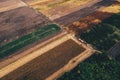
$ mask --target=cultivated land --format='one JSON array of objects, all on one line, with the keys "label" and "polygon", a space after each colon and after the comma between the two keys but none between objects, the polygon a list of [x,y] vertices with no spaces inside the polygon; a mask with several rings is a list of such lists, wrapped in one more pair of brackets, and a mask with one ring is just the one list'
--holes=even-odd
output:
[{"label": "cultivated land", "polygon": [[[120,75],[120,64],[119,57],[117,57],[117,60],[111,60],[108,58],[108,54],[111,53],[114,58],[115,55],[119,55],[119,50],[120,32],[120,15],[119,11],[120,7],[120,3],[117,2],[112,5],[94,13],[93,14],[86,17],[77,22],[74,22],[72,26],[74,26],[71,28],[70,26],[70,30],[74,30],[80,32],[82,31],[80,30],[87,31],[80,34],[80,38],[84,40],[88,43],[90,44],[96,49],[97,49],[104,53],[102,54],[96,54],[90,58],[80,64],[75,68],[72,71],[68,72],[67,72],[60,78],[58,80],[93,80],[99,80],[97,79],[104,80],[112,80],[113,78],[117,80],[119,80],[120,78],[119,73]],[[113,49],[113,51],[108,50],[110,49]]]},{"label": "cultivated land", "polygon": [[0,15],[0,46],[12,41],[21,37],[32,32],[45,26],[51,23],[52,23],[49,19],[42,14],[35,11],[34,9],[26,7],[22,7],[12,10],[10,10],[5,12],[1,12]]},{"label": "cultivated land", "polygon": [[[119,15],[120,4],[119,2],[115,2],[115,3],[107,7],[104,7],[102,8],[98,11],[84,18],[80,19],[80,21],[74,22],[72,26],[73,27],[69,27],[70,30],[74,30],[77,34],[79,31],[81,35],[79,36],[88,43],[89,43],[95,48],[103,52],[103,54],[95,55],[90,58],[84,62],[78,65],[76,68],[69,72],[67,72],[60,78],[57,80],[89,80],[87,79],[94,80],[98,80],[96,79],[105,80],[112,80],[112,78],[119,80],[120,77],[119,76],[120,72],[118,71],[120,68],[120,62],[115,60],[109,60],[107,55],[110,53],[107,53],[110,48],[114,45],[116,44],[116,49],[117,49],[116,51],[114,46],[114,52],[112,50],[113,55],[117,50],[118,51],[119,46],[120,36],[119,34],[120,30],[119,25],[120,27],[119,20],[120,20]],[[82,31],[87,31],[83,33],[81,33],[81,32]],[[119,51],[118,54],[119,56]],[[117,44],[115,43],[119,43]],[[92,29],[89,29],[90,28]]]},{"label": "cultivated land", "polygon": [[[33,61],[37,59],[38,60],[38,57],[43,56],[43,55],[49,55],[49,56],[46,56],[46,58],[44,58],[44,60],[41,60],[38,63],[34,64],[34,66],[37,66],[37,64],[39,63],[39,64],[44,63],[44,61],[48,62],[49,65],[49,67],[47,66],[46,70],[48,68],[48,69],[51,69],[49,70],[44,75],[49,74],[48,76],[45,77],[45,76],[44,76],[40,78],[43,78],[44,77],[44,78],[47,78],[47,80],[53,80],[57,78],[65,72],[69,70],[70,70],[79,64],[77,65],[80,62],[84,60],[90,56],[96,51],[89,47],[90,47],[82,43],[81,43],[72,37],[70,34],[64,34],[64,35],[61,35],[61,36],[59,35],[59,36],[55,36],[55,37],[53,37],[54,39],[51,39],[51,42],[49,42],[47,41],[48,43],[47,44],[44,44],[42,46],[38,45],[39,47],[37,49],[35,49],[33,51],[30,52],[30,51],[28,55],[22,57],[14,62],[13,63],[9,64],[7,66],[5,66],[2,68],[0,69],[0,77],[1,77],[1,79],[3,79],[4,80],[5,79],[5,80],[9,80],[9,78],[12,79],[13,77],[11,77],[9,75],[11,75],[12,72],[14,73],[14,71],[16,72],[17,70],[20,70],[21,71],[22,70],[21,67],[23,67],[25,65],[27,66],[26,64],[31,63]],[[29,64],[28,67],[27,67],[24,69],[29,68],[27,69],[28,71],[30,70],[30,71],[32,71],[32,68],[30,68],[32,66],[33,67],[33,65]],[[64,63],[64,67],[56,67],[58,65],[62,66],[63,64],[61,64],[61,62],[63,63],[65,60],[68,60],[69,61]],[[53,60],[53,63],[56,63],[56,64],[53,65],[52,62],[49,62],[49,61]],[[19,77],[20,75],[19,75],[16,78],[18,78],[18,79],[22,79]],[[43,66],[43,65],[41,66],[43,70],[45,66]],[[35,72],[37,71],[35,69],[33,69],[33,73],[34,73],[34,70],[35,70]],[[52,71],[52,73],[54,73],[53,75],[52,74],[50,74],[51,72]],[[23,73],[26,74],[26,72],[24,73],[24,71],[22,71]],[[64,57],[64,59],[61,59],[62,57]],[[52,70],[50,66],[54,66],[52,67]],[[30,75],[30,77],[33,77],[32,75]],[[55,53],[53,54],[54,51],[55,50]],[[82,50],[84,51],[81,53]],[[56,63],[57,60],[58,64]],[[71,45],[74,45],[74,46],[71,46]],[[58,47],[58,46],[61,46],[61,47]],[[72,50],[72,53],[71,53],[71,50]],[[61,61],[61,60],[64,60],[64,61]],[[59,64],[59,61],[60,61],[60,64]],[[58,70],[56,70],[56,68],[57,68]],[[47,59],[48,61],[45,60]],[[69,42],[68,44],[67,42]],[[69,52],[67,53],[67,51]],[[78,52],[77,54],[76,52]],[[23,77],[25,77],[24,75]],[[44,64],[47,65],[47,64]],[[40,73],[43,74],[43,73]],[[55,37],[57,37],[55,38]],[[61,48],[59,49],[59,48]],[[64,52],[64,51],[66,51]],[[73,53],[75,53],[73,54]],[[53,55],[55,55],[53,56]],[[71,55],[73,55],[71,56]],[[49,56],[51,56],[49,57]],[[60,57],[58,58],[58,57]],[[29,75],[29,73],[28,74]],[[69,41],[70,40],[70,41]],[[45,41],[46,42],[46,41]],[[57,50],[57,51],[56,51]],[[67,53],[67,54],[66,53]],[[69,53],[70,53],[70,54]],[[53,54],[53,55],[52,55]],[[54,58],[54,59],[53,59]],[[50,60],[49,59],[50,59]],[[68,59],[69,59],[69,60]],[[41,61],[42,61],[42,62]],[[55,62],[54,61],[55,61]],[[52,65],[51,64],[52,64]],[[30,65],[31,65],[31,66]],[[29,66],[30,66],[30,67]],[[40,66],[39,66],[40,67]],[[34,67],[35,68],[35,67]],[[50,67],[50,68],[49,67]],[[37,69],[37,68],[36,68]],[[55,68],[55,69],[54,68]],[[59,68],[59,69],[58,69]],[[60,68],[61,68],[61,69]],[[60,69],[60,70],[59,70]],[[53,72],[54,71],[54,72]],[[39,73],[39,72],[38,72]],[[31,74],[31,73],[30,73]],[[16,74],[17,75],[17,74]],[[6,77],[7,76],[7,77]],[[9,77],[8,76],[9,76]],[[14,77],[15,78],[15,77]],[[36,78],[37,78],[37,77]],[[48,77],[48,78],[47,78]],[[39,80],[39,79],[38,80]]]},{"label": "cultivated land", "polygon": [[[92,55],[92,54],[96,52],[97,51],[93,49],[86,43],[87,42],[90,43],[94,48],[102,51],[106,51],[116,43],[120,40],[119,36],[120,32],[119,27],[119,16],[120,14],[117,14],[113,15],[114,13],[118,13],[119,11],[119,4],[117,1],[109,0],[100,0],[100,2],[96,0],[90,3],[91,0],[76,0],[56,0],[58,1],[50,0],[22,0],[34,8],[40,11],[45,14],[52,20],[53,20],[59,24],[65,26],[71,25],[78,28],[74,29],[74,28],[70,29],[76,30],[81,32],[81,30],[86,31],[79,36],[83,39],[79,39],[79,41],[74,37],[68,34],[63,34],[64,31],[59,31],[62,29],[54,24],[50,25],[47,24],[53,23],[50,20],[40,13],[37,12],[30,8],[26,7],[21,7],[10,11],[14,11],[9,13],[3,13],[5,12],[0,13],[0,19],[2,20],[0,23],[3,25],[7,26],[4,30],[3,26],[1,30],[2,37],[0,50],[1,49],[2,49],[1,53],[2,55],[4,51],[8,54],[28,45],[29,48],[24,48],[24,52],[23,54],[15,55],[10,59],[6,60],[7,64],[6,62],[5,65],[3,60],[2,68],[0,65],[0,79],[3,80],[55,80],[65,72],[71,70],[81,62]],[[114,73],[118,73],[119,69],[118,67],[109,71],[105,71],[104,67],[119,64],[112,62],[108,61],[107,63],[100,64],[100,67],[96,62],[99,57],[91,60],[94,62],[90,66],[86,65],[93,62],[87,61],[89,62],[80,68],[79,67],[75,68],[78,72],[78,74],[74,73],[74,71],[68,76],[72,77],[68,80],[74,79],[73,80],[81,79],[80,76],[77,75],[80,74],[79,68],[80,69],[83,69],[83,72],[86,71],[84,75],[81,75],[82,79],[89,80],[85,78],[89,75],[91,80],[91,73],[92,71],[91,69],[95,70],[96,72],[92,74],[93,77],[97,72],[99,73],[100,71],[99,77],[97,74],[97,79],[101,77],[102,76],[102,80],[108,80],[108,75],[107,77],[106,73],[105,76],[100,75],[105,72],[111,73],[109,79],[113,79],[114,78],[110,78],[112,72]],[[25,17],[25,19],[19,15],[23,13]],[[115,80],[119,79],[117,74]],[[79,19],[83,17],[87,17],[84,19]],[[12,24],[12,28],[8,28],[8,26],[11,26]],[[64,77],[60,80],[66,80]],[[18,26],[23,26],[22,29]],[[92,27],[95,26],[94,28],[90,29],[88,29]],[[3,34],[7,35],[4,38]],[[17,18],[16,13],[19,14],[18,16]],[[90,14],[93,14],[89,16],[86,16]],[[80,22],[84,22],[82,24],[82,26]],[[19,27],[17,30],[16,26],[17,26]],[[90,70],[90,73],[88,73],[88,70]],[[29,9],[32,11],[27,11]],[[10,33],[5,33],[8,31]],[[4,33],[5,29],[6,30],[6,32]],[[35,42],[34,46],[32,43],[34,43]],[[78,22],[74,22],[75,21],[79,21]],[[13,36],[10,34],[14,34]],[[82,42],[85,40],[86,42]],[[96,66],[97,64],[97,68],[96,70]],[[110,67],[108,68],[112,68],[114,67]],[[7,17],[10,16],[10,18]],[[3,2],[5,1],[0,1]],[[73,4],[72,6],[70,5]],[[113,4],[112,6],[110,5]],[[28,8],[26,9],[23,8]],[[34,17],[32,16],[35,15]],[[41,18],[38,17],[40,16]],[[102,18],[100,17],[103,16]],[[8,23],[11,22],[10,24]],[[9,38],[12,37],[11,39]],[[102,59],[104,58],[103,56]],[[102,69],[101,67],[102,64]],[[115,72],[112,71],[117,71]]]},{"label": "cultivated land", "polygon": [[27,46],[35,42],[37,42],[44,39],[45,38],[51,35],[55,34],[61,30],[60,27],[56,26],[58,25],[52,24],[50,25],[49,25],[37,30],[36,31],[26,35],[16,40],[2,46],[0,46],[1,51],[0,52],[0,59],[10,55],[20,50],[21,49],[22,49]]},{"label": "cultivated land", "polygon": [[70,61],[69,60],[73,58],[74,57],[75,57],[85,50],[85,49],[76,43],[72,40],[68,40],[66,41],[54,48],[40,56],[34,59],[30,62],[29,62],[26,64],[17,69],[1,79],[2,80],[25,80],[27,79],[32,80],[36,79],[34,80],[43,80],[61,68],[66,64]]},{"label": "cultivated land", "polygon": [[26,2],[31,6],[44,14],[52,20],[57,19],[55,18],[60,18],[60,17],[68,14],[77,10],[81,8],[81,5],[83,8],[84,5],[88,5],[89,7],[88,3],[94,4],[92,3],[97,2],[99,1],[95,0],[93,0],[91,3],[91,0],[41,0],[43,1],[39,0],[35,0],[33,1],[27,0],[22,0]]},{"label": "cultivated land", "polygon": [[[40,71],[44,70],[46,71],[46,69],[50,69],[51,70],[47,70],[48,71],[44,74],[43,72],[39,72],[44,76],[40,78],[45,78],[50,77],[47,80],[52,80],[57,78],[66,71],[69,70],[71,70],[73,68],[80,62],[92,55],[95,51],[91,48],[87,46],[86,45],[79,42],[75,39],[72,38],[71,35],[67,34],[65,36],[61,35],[61,37],[59,36],[54,39],[52,39],[50,43],[45,44],[42,46],[37,48],[37,50],[30,52],[29,55],[27,55],[12,63],[5,67],[0,70],[0,75],[1,79],[9,80],[9,78],[12,79],[16,78],[21,79],[20,75],[19,75],[15,77],[13,77],[14,72],[15,70],[15,74],[18,69],[22,70],[21,68],[36,72],[36,69],[38,69],[37,71],[41,70]],[[37,64],[35,63],[34,66],[35,66],[33,70],[32,66],[33,67],[33,65],[31,65],[32,60],[33,61],[35,60],[36,63],[36,59],[37,60],[38,60]],[[29,72],[21,71],[23,72],[21,75],[21,77],[23,73],[23,75],[27,74],[26,76],[30,74],[31,75],[31,71],[29,74]],[[34,75],[34,76],[30,76],[32,77],[31,79],[35,76],[36,76],[40,77],[40,75]],[[41,67],[38,65],[42,65],[41,64],[41,63],[46,64],[41,66]],[[66,67],[65,68],[61,67],[64,65],[65,66],[66,64]],[[47,64],[51,64],[49,66],[49,68]],[[43,57],[42,59],[44,60],[41,60],[41,58],[42,56]],[[60,68],[61,68],[63,69],[59,71]],[[28,66],[29,67],[24,67],[24,66]],[[53,74],[51,73],[55,73],[55,75]],[[25,77],[24,75],[22,78]],[[62,61],[60,60],[64,60],[64,61]],[[47,66],[46,67],[46,68],[43,67]],[[54,67],[54,68],[52,67],[53,65]],[[50,76],[53,75],[52,76],[51,78]],[[30,78],[28,77],[27,77],[28,79]],[[44,55],[49,55],[47,56]],[[76,57],[75,59],[73,58]],[[40,57],[40,62],[39,60]],[[46,61],[45,63],[43,62]],[[57,63],[55,64],[52,63]],[[58,66],[60,65],[60,67]],[[38,66],[39,66],[38,68],[37,65]],[[35,68],[36,66],[37,68]],[[66,48],[63,48],[64,47]],[[85,54],[87,55],[84,55]],[[52,62],[49,62],[50,61]],[[64,62],[65,60],[65,63]],[[62,63],[64,64],[61,64]],[[41,68],[43,69],[40,69]]]},{"label": "cultivated land", "polygon": [[105,19],[108,18],[114,14],[118,13],[120,9],[120,2],[116,2],[111,5],[107,7],[99,9],[99,11],[97,11],[83,18],[82,18],[75,22],[72,23],[74,24],[67,26],[67,28],[68,30],[76,33],[79,34],[91,28],[100,23]]}]

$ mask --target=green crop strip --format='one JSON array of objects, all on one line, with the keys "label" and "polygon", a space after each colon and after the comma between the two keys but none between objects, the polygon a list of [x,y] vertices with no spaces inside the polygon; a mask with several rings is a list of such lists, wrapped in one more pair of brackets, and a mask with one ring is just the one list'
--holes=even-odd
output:
[{"label": "green crop strip", "polygon": [[40,40],[45,38],[60,31],[62,29],[55,24],[51,24],[49,25],[44,27],[38,30],[37,30],[34,32],[24,36],[16,40],[2,46],[0,46],[0,59],[10,55],[25,47],[25,46],[29,46],[28,45]]}]

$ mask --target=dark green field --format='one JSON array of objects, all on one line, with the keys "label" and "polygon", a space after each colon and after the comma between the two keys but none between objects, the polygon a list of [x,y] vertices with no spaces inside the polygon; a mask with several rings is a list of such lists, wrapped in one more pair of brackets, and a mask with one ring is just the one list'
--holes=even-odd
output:
[{"label": "dark green field", "polygon": [[107,55],[109,54],[107,53],[106,53],[113,45],[120,41],[120,13],[118,14],[116,14],[105,20],[101,23],[93,28],[81,34],[80,37],[81,38],[86,41],[86,42],[90,44],[95,48],[102,51],[104,53],[102,54],[97,54],[93,55],[93,56],[77,66],[76,68],[69,72],[66,72],[63,76],[58,79],[59,80],[120,80],[120,61],[118,60],[110,60]]},{"label": "dark green field", "polygon": [[57,80],[120,80],[120,61],[112,60],[111,60],[107,57],[106,53],[102,53],[104,54],[96,54],[91,57],[82,63],[77,66],[76,68],[69,72],[67,72],[60,78]]},{"label": "dark green field", "polygon": [[0,59],[10,55],[25,47],[26,46],[35,42],[43,39],[47,37],[60,31],[62,29],[55,24],[51,24],[49,25],[44,27],[38,30],[37,30],[34,32],[24,36],[16,40],[2,46],[0,46]]},{"label": "dark green field", "polygon": [[115,44],[120,41],[120,13],[118,14],[116,14],[105,20],[101,23],[93,28],[89,30],[88,31],[81,34],[80,37],[81,38],[86,41],[86,42],[90,44],[95,48],[102,51],[107,51]]}]

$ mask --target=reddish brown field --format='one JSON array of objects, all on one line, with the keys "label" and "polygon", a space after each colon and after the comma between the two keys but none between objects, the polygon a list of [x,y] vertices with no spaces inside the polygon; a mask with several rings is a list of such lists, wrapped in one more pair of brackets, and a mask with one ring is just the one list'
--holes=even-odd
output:
[{"label": "reddish brown field", "polygon": [[[72,31],[76,33],[80,33],[91,28],[100,23],[101,23],[101,21],[111,16],[112,14],[113,16],[113,13],[101,12],[98,11],[84,18],[80,19],[80,20],[73,23],[72,25],[68,26],[68,28],[71,32]],[[101,16],[102,16],[102,17],[101,18]]]}]

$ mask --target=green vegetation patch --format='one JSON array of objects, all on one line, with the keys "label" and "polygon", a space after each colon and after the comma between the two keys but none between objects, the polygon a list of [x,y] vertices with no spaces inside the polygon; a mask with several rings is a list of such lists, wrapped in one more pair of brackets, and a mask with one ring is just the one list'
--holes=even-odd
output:
[{"label": "green vegetation patch", "polygon": [[38,30],[37,30],[34,32],[24,36],[16,40],[2,46],[0,46],[0,59],[10,55],[16,52],[26,46],[28,46],[28,45],[40,40],[45,38],[60,31],[62,29],[55,24],[51,24],[49,25],[44,27]]},{"label": "green vegetation patch", "polygon": [[60,78],[57,80],[114,80],[112,79],[116,80],[119,80],[120,78],[120,62],[115,60],[109,60],[109,59],[106,54],[107,53],[102,53],[104,54],[96,54],[91,57],[84,62],[80,64],[73,70],[69,72],[67,72]]},{"label": "green vegetation patch", "polygon": [[105,53],[101,54],[96,54],[91,57],[82,63],[77,66],[76,68],[69,72],[66,72],[63,76],[58,79],[59,80],[114,80],[112,79],[116,80],[120,80],[120,59],[112,60],[109,59],[107,55],[109,54],[107,53],[106,53],[113,45],[120,41],[120,13],[116,14],[105,20],[101,23],[93,28],[81,34],[80,37],[88,43],[89,43],[95,48],[102,51],[103,52]]},{"label": "green vegetation patch", "polygon": [[115,44],[120,41],[120,13],[118,14],[116,14],[105,20],[100,24],[89,30],[81,34],[80,37],[88,43],[90,44],[95,48],[102,51],[107,51]]}]

